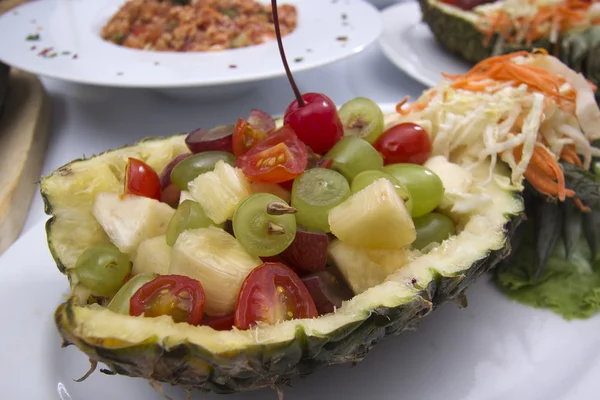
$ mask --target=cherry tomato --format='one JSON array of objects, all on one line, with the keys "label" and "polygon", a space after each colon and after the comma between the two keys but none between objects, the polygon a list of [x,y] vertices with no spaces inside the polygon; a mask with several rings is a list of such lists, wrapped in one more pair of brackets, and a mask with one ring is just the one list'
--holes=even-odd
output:
[{"label": "cherry tomato", "polygon": [[238,297],[234,318],[234,324],[239,329],[245,330],[259,322],[264,322],[268,324],[274,324],[279,321],[284,321],[299,318],[313,318],[318,316],[315,304],[303,282],[291,269],[280,263],[274,262],[267,262],[255,268],[245,279]]},{"label": "cherry tomato", "polygon": [[256,144],[266,138],[268,132],[260,129],[255,128],[245,120],[240,118],[235,126],[232,141],[233,152],[236,157],[239,157],[245,154]]},{"label": "cherry tomato", "polygon": [[151,281],[145,284],[133,294],[130,300],[130,315],[137,316],[144,314],[145,317],[155,317],[163,315],[170,315],[175,322],[186,322],[192,325],[197,325],[201,322],[204,312],[205,294],[200,282],[185,276],[177,275],[160,275]]},{"label": "cherry tomato", "polygon": [[497,1],[498,0],[442,0],[443,3],[455,6],[462,9],[467,11],[471,10],[480,5]]},{"label": "cherry tomato", "polygon": [[392,127],[385,131],[375,143],[374,146],[383,156],[385,165],[400,163],[409,163],[422,165],[427,161],[431,153],[432,144],[428,134],[422,127],[413,123],[403,123]]},{"label": "cherry tomato", "polygon": [[154,169],[140,160],[133,158],[129,158],[126,168],[125,179],[125,193],[152,198],[158,200],[161,198],[161,183],[158,175]]},{"label": "cherry tomato", "polygon": [[215,330],[222,331],[231,330],[234,324],[234,313],[224,316],[211,316],[205,315],[200,324],[204,326],[209,326]]},{"label": "cherry tomato", "polygon": [[237,167],[241,168],[248,179],[252,181],[276,183],[285,182],[298,176],[306,169],[307,163],[307,154],[306,147],[298,138],[289,126],[284,126],[257,144],[244,155],[238,158],[236,162]]},{"label": "cherry tomato", "polygon": [[301,97],[305,102],[305,106],[299,107],[297,99],[289,105],[284,116],[284,124],[289,125],[297,135],[299,139],[317,153],[324,154],[334,146],[343,136],[343,126],[337,112],[336,106],[326,95],[318,93],[306,93]]}]

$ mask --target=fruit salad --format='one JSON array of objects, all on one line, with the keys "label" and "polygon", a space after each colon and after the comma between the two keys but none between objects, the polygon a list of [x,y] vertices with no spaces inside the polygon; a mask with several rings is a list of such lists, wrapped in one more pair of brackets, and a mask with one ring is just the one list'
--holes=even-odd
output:
[{"label": "fruit salad", "polygon": [[258,109],[231,125],[189,132],[184,140],[189,152],[177,155],[160,172],[131,156],[125,167],[122,193],[98,193],[91,212],[111,242],[87,248],[79,257],[74,270],[79,283],[98,303],[117,313],[148,317],[168,315],[176,322],[211,326],[216,329],[247,329],[259,323],[270,324],[296,318],[310,318],[335,311],[347,299],[383,282],[388,275],[455,234],[459,228],[448,208],[444,209],[444,182],[433,170],[452,170],[454,181],[469,173],[441,156],[431,157],[432,142],[426,129],[415,123],[390,124],[377,104],[366,98],[355,98],[338,109],[323,94],[307,94],[304,101],[312,101],[324,128],[319,136],[303,119],[296,117],[293,103],[283,119],[275,119]]}]

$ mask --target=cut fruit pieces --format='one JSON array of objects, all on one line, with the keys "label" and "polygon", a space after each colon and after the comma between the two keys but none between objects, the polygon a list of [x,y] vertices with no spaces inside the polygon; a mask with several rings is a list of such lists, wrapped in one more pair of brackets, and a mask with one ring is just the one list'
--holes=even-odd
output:
[{"label": "cut fruit pieces", "polygon": [[204,173],[198,177],[188,185],[191,196],[200,204],[210,219],[217,224],[219,224],[232,217],[238,205],[247,197],[252,193],[249,183],[240,169],[233,167],[222,161],[218,161],[215,166],[214,171]]},{"label": "cut fruit pieces", "polygon": [[329,223],[333,234],[350,246],[374,249],[386,249],[391,250],[400,249],[412,243],[416,238],[416,231],[410,215],[403,201],[398,195],[395,187],[390,181],[382,178],[361,190],[342,203],[332,209],[329,214]]},{"label": "cut fruit pieces", "polygon": [[171,259],[171,248],[166,242],[166,235],[161,235],[156,237],[144,240],[137,249],[133,263],[132,272],[133,275],[144,273],[151,273],[163,275],[169,273],[169,267]]},{"label": "cut fruit pieces", "polygon": [[113,244],[122,252],[128,254],[134,253],[141,242],[147,239],[164,234],[168,224],[175,211],[169,205],[150,198],[132,195],[119,195],[115,193],[101,193],[96,197],[92,210],[93,215],[103,228]]},{"label": "cut fruit pieces", "polygon": [[339,240],[336,240],[331,243],[329,252],[338,270],[342,275],[347,283],[355,294],[359,294],[382,283],[388,276],[417,257],[419,253],[408,249],[390,250],[371,250],[351,246]]},{"label": "cut fruit pieces", "polygon": [[212,316],[223,316],[233,312],[241,286],[245,278],[254,268],[262,263],[260,259],[249,254],[233,236],[221,229],[213,227],[185,231],[180,234],[173,248],[169,273],[186,276],[197,280],[201,283],[206,295],[205,312]]}]

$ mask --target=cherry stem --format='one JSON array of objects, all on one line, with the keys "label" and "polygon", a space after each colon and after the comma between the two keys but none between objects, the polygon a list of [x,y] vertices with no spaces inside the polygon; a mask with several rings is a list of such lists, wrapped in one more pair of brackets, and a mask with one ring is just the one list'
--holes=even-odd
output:
[{"label": "cherry stem", "polygon": [[280,29],[277,6],[277,0],[271,0],[273,19],[276,35],[279,50],[286,73],[289,81],[298,103],[299,107],[303,107],[305,103],[299,90],[295,82],[287,61],[282,41],[282,37]]}]

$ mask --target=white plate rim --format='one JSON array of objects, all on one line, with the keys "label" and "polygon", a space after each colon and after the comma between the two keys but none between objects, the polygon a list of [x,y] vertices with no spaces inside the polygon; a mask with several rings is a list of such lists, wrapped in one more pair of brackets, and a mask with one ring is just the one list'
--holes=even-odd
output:
[{"label": "white plate rim", "polygon": [[[380,36],[382,29],[381,16],[378,10],[370,3],[364,0],[327,1],[323,0],[287,0],[279,2],[297,5],[299,13],[299,25],[295,31],[283,39],[287,56],[292,72],[297,73],[319,68],[345,59],[361,52],[375,42]],[[61,49],[54,46],[58,55],[52,60],[31,61],[27,54],[31,53],[30,46],[36,46],[35,53],[47,46],[41,43],[31,42],[23,43],[25,35],[22,29],[14,39],[5,41],[5,48],[0,42],[0,61],[13,66],[41,76],[82,84],[98,86],[145,88],[164,89],[168,88],[211,87],[260,81],[286,75],[280,57],[260,58],[261,53],[268,53],[273,56],[277,47],[276,41],[246,48],[214,52],[223,66],[215,76],[201,76],[204,71],[194,70],[195,76],[186,77],[177,70],[161,72],[164,76],[173,75],[166,78],[152,76],[143,81],[139,77],[128,79],[129,74],[117,72],[122,68],[114,67],[115,75],[111,78],[96,79],[91,73],[86,76],[69,75],[64,71],[57,71],[45,66],[45,62],[60,59]],[[308,31],[316,29],[314,25],[300,24],[303,13],[311,15],[315,13],[318,5],[324,5],[331,7],[338,6],[340,11],[329,10],[338,17],[339,27],[329,29],[328,33],[339,30],[339,35],[332,37],[331,41],[339,41],[335,45],[327,44],[335,51],[325,52],[318,52],[314,49],[322,45],[314,42],[305,46],[301,51],[298,46],[292,47],[289,42],[295,43],[305,38],[310,38]],[[93,40],[101,43],[102,49],[110,54],[144,59],[137,64],[148,69],[150,61],[159,71],[169,63],[171,68],[177,63],[211,63],[200,53],[186,53],[180,54],[142,51],[128,49],[104,42],[98,37]],[[77,13],[76,5],[94,0],[46,0],[26,3],[0,16],[0,33],[5,25],[10,26],[10,19],[25,14],[30,14],[50,3],[70,5],[61,12]],[[51,23],[50,19],[43,21],[39,16],[31,20],[32,24],[27,32],[32,34],[36,25],[44,28],[39,32],[44,38],[45,25]],[[98,7],[108,16],[106,7],[112,10],[126,0],[100,0],[103,5]],[[267,58],[270,70],[263,70],[260,62]],[[79,63],[84,56],[76,51],[69,54],[77,54]],[[30,22],[25,15],[20,26]],[[82,39],[72,38],[70,43],[77,43]],[[241,60],[254,60],[248,64],[244,64]],[[342,14],[346,14],[348,19],[340,18]],[[84,38],[93,37],[86,32]],[[23,55],[14,56],[16,50]],[[66,46],[67,50],[77,46]],[[294,62],[297,57],[303,61]],[[100,27],[102,23],[93,23]],[[228,65],[236,68],[227,68]]]},{"label": "white plate rim", "polygon": [[[405,3],[400,3],[386,8],[382,11],[383,29],[378,41],[380,47],[386,58],[398,68],[417,81],[428,87],[436,86],[442,79],[442,72],[455,73],[467,72],[469,68],[467,63],[450,54],[438,45],[433,34],[429,31],[429,38],[436,48],[428,55],[437,60],[439,68],[435,69],[438,73],[435,79],[424,69],[416,63],[427,50],[420,48],[415,48],[394,40],[399,38],[406,37],[408,30],[416,28],[429,29],[423,21],[420,7],[417,1]],[[401,54],[404,52],[410,51],[414,60]],[[445,70],[450,65],[453,71]],[[406,39],[403,43],[410,43]]]}]

